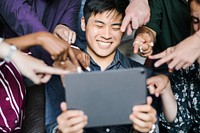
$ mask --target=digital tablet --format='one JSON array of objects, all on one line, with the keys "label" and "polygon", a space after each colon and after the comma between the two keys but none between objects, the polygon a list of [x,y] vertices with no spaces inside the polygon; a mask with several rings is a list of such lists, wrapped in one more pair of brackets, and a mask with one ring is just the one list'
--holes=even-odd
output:
[{"label": "digital tablet", "polygon": [[145,104],[146,102],[147,91],[146,86],[146,72],[144,68],[132,68],[130,69],[122,69],[106,71],[100,72],[101,71],[95,72],[88,72],[77,74],[79,73],[73,74],[69,74],[65,76],[65,83],[66,100],[68,105],[68,109],[73,109],[82,110],[88,117],[88,123],[86,127],[97,127],[104,126],[119,125],[130,124],[129,116],[132,111],[132,107],[135,105]]}]

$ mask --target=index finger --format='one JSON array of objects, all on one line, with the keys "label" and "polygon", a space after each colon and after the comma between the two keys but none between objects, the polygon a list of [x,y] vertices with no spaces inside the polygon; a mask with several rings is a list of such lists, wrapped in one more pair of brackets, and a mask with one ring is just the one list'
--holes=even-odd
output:
[{"label": "index finger", "polygon": [[68,51],[68,56],[70,60],[74,65],[79,66],[80,66],[76,57],[72,49],[70,47]]},{"label": "index finger", "polygon": [[127,15],[126,15],[123,20],[122,23],[121,27],[121,31],[124,32],[126,31],[126,29],[131,21],[131,17]]},{"label": "index finger", "polygon": [[63,112],[66,111],[67,111],[67,103],[66,102],[62,102],[60,105],[60,107]]},{"label": "index finger", "polygon": [[173,53],[171,54],[170,54],[166,56],[155,62],[154,66],[157,67],[161,66],[161,65],[170,61],[174,58],[175,55]]},{"label": "index finger", "polygon": [[149,59],[159,59],[165,57],[166,55],[165,51],[162,52],[154,55],[149,56]]},{"label": "index finger", "polygon": [[66,70],[61,69],[48,66],[44,66],[46,67],[41,67],[41,69],[40,73],[52,74],[51,75],[53,74],[58,75],[65,74],[69,74],[70,72]]}]

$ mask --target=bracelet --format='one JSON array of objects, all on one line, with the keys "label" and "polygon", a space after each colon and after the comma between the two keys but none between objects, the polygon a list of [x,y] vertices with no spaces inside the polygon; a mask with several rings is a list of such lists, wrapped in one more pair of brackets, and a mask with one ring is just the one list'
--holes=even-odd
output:
[{"label": "bracelet", "polygon": [[148,132],[150,133],[154,133],[156,128],[156,125],[154,124],[152,124],[152,127],[150,131]]},{"label": "bracelet", "polygon": [[0,43],[1,45],[3,41],[4,43],[4,38],[0,38]]},{"label": "bracelet", "polygon": [[70,47],[76,49],[80,50],[80,48],[76,46],[72,45],[70,45]]},{"label": "bracelet", "polygon": [[9,50],[7,54],[4,58],[4,59],[8,64],[10,62],[13,55],[16,51],[17,49],[17,47],[13,45],[10,45],[9,48]]}]

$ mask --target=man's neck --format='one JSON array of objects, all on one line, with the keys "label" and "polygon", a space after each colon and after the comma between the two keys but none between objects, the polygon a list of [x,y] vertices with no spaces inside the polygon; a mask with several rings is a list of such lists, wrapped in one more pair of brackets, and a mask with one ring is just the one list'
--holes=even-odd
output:
[{"label": "man's neck", "polygon": [[113,62],[116,51],[110,55],[106,57],[102,57],[98,56],[92,52],[87,50],[88,53],[95,62],[101,67],[101,71],[103,71]]}]

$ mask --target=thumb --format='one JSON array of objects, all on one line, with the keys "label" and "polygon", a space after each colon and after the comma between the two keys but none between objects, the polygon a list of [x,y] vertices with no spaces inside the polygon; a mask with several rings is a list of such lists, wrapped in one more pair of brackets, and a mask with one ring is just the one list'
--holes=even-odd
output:
[{"label": "thumb", "polygon": [[34,73],[31,69],[28,75],[27,75],[23,73],[22,74],[26,77],[32,81],[36,84],[40,84],[41,82],[40,83],[40,78],[35,74],[37,73]]},{"label": "thumb", "polygon": [[152,97],[148,96],[147,99],[147,105],[151,105],[153,100]]},{"label": "thumb", "polygon": [[126,15],[123,20],[122,22],[121,29],[122,32],[126,32],[125,31],[131,21],[131,17]]},{"label": "thumb", "polygon": [[62,102],[60,105],[61,109],[63,112],[67,111],[67,103],[66,102]]}]

